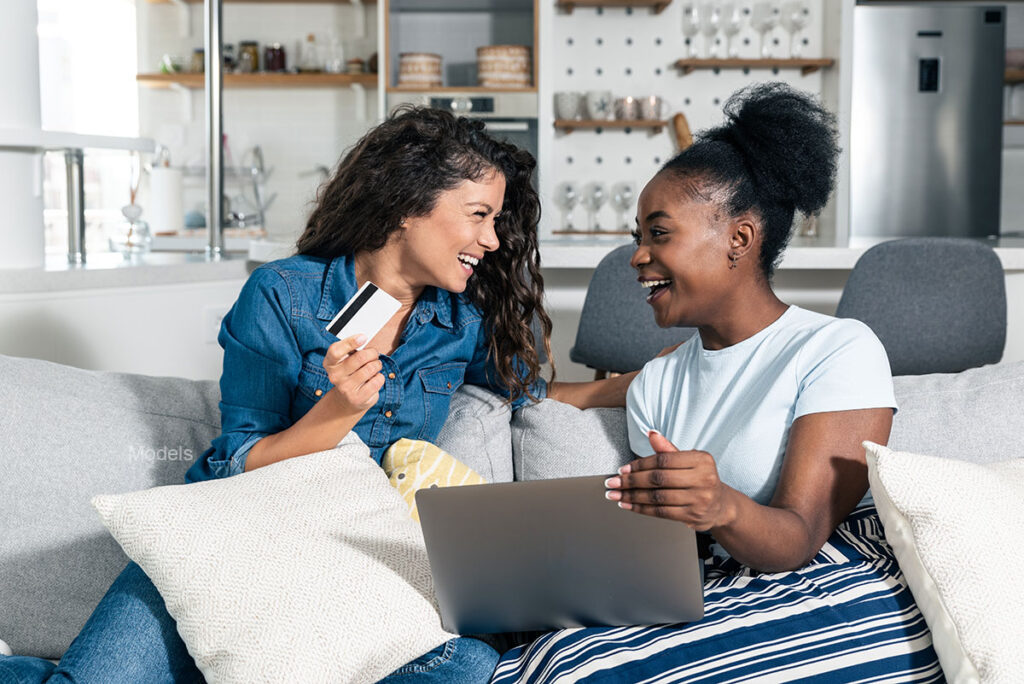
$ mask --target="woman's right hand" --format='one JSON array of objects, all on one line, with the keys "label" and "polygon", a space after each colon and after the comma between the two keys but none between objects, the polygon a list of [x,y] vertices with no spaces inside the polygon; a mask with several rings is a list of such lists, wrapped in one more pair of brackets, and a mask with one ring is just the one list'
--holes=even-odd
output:
[{"label": "woman's right hand", "polygon": [[323,364],[330,380],[334,386],[333,391],[342,404],[342,412],[349,414],[362,414],[377,403],[380,389],[385,383],[378,351],[368,348],[356,351],[366,340],[363,334],[334,342],[327,350]]}]

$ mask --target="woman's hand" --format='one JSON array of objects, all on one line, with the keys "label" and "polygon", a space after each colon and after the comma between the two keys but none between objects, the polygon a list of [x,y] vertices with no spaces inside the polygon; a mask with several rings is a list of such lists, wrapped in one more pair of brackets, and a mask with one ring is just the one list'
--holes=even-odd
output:
[{"label": "woman's hand", "polygon": [[382,364],[379,360],[379,354],[376,350],[368,348],[356,351],[367,339],[361,334],[332,343],[325,354],[323,365],[334,387],[332,391],[340,402],[342,412],[348,414],[363,414],[378,402],[379,392],[385,381],[382,372]]},{"label": "woman's hand", "polygon": [[680,451],[658,432],[652,430],[648,436],[655,453],[651,456],[637,459],[619,469],[619,475],[608,478],[606,495],[610,500],[619,501],[620,507],[643,514],[680,521],[697,530],[704,531],[727,523],[731,515],[730,494],[734,491],[719,480],[715,461],[710,454],[700,451]]}]

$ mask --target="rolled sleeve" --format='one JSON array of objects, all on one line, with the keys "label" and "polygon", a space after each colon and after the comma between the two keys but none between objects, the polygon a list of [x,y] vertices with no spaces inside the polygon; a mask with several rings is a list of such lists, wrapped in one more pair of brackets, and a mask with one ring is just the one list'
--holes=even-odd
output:
[{"label": "rolled sleeve", "polygon": [[[472,360],[467,366],[465,373],[465,379],[467,383],[484,387],[507,399],[510,395],[509,386],[501,379],[490,353],[482,325]],[[547,395],[547,382],[542,378],[538,378],[529,387],[529,391],[537,401],[544,399]],[[528,403],[532,402],[530,396],[524,394],[511,402],[512,410],[520,408]],[[513,363],[520,378],[524,378],[528,372],[526,365],[520,359],[516,358]]]},{"label": "rolled sleeve", "polygon": [[243,472],[248,452],[263,437],[283,431],[291,425],[291,403],[298,381],[302,358],[289,318],[291,303],[287,284],[277,272],[264,267],[254,271],[240,293],[239,298],[223,320],[218,340],[224,351],[223,370],[220,382],[222,432],[186,474],[186,481],[191,482],[231,476]]}]

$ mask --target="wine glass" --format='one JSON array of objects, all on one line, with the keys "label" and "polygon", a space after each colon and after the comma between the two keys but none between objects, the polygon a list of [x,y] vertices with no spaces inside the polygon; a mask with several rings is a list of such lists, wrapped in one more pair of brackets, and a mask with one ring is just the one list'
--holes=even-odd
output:
[{"label": "wine glass", "polygon": [[574,232],[576,229],[571,220],[571,215],[574,208],[579,200],[579,187],[573,182],[561,182],[556,188],[554,198],[555,205],[562,210],[562,230],[566,232]]},{"label": "wine glass", "polygon": [[719,8],[716,4],[709,2],[705,2],[698,5],[698,12],[700,32],[704,35],[705,53],[707,58],[717,57],[717,47],[715,43],[714,38],[718,32],[720,21],[720,12]]},{"label": "wine glass", "polygon": [[582,204],[588,211],[588,222],[589,230],[595,232],[599,232],[603,230],[598,221],[597,216],[598,213],[607,200],[607,191],[603,183],[597,182],[591,182],[584,187],[582,195]]},{"label": "wine glass", "polygon": [[728,2],[721,5],[720,16],[721,31],[725,37],[726,56],[729,58],[738,58],[738,48],[733,46],[733,37],[739,33],[742,25],[742,11],[738,4],[734,2]]},{"label": "wine glass", "polygon": [[688,59],[697,57],[696,45],[694,39],[696,35],[700,32],[700,19],[696,3],[685,3],[682,8],[683,16],[683,34],[688,43],[687,54]]},{"label": "wine glass", "polygon": [[801,30],[808,25],[810,10],[805,0],[793,0],[782,5],[780,19],[780,25],[790,34],[790,56],[794,58],[799,57],[801,53],[801,44],[798,38]]},{"label": "wine glass", "polygon": [[779,15],[779,9],[773,3],[764,1],[753,3],[750,20],[752,28],[760,34],[761,38],[761,43],[760,54],[761,58],[766,58],[770,57],[771,50],[767,41],[767,36],[778,23]]},{"label": "wine glass", "polygon": [[630,231],[631,227],[625,216],[626,212],[632,208],[635,195],[635,188],[633,183],[629,182],[619,182],[612,186],[611,191],[611,206],[615,208],[617,216],[616,221],[616,230]]}]

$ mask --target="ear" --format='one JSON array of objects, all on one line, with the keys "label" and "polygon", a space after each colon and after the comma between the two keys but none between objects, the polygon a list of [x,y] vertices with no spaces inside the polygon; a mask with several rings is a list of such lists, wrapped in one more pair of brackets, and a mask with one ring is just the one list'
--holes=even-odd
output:
[{"label": "ear", "polygon": [[760,224],[754,216],[748,213],[744,213],[730,221],[728,235],[730,252],[735,254],[737,258],[742,258],[754,249],[759,240],[760,234]]}]

